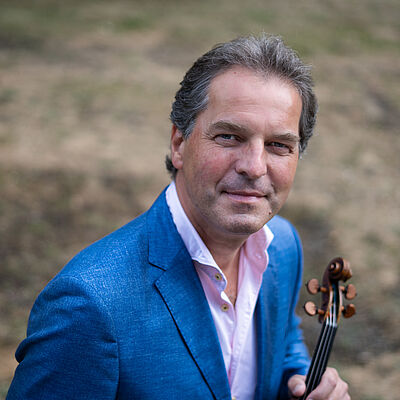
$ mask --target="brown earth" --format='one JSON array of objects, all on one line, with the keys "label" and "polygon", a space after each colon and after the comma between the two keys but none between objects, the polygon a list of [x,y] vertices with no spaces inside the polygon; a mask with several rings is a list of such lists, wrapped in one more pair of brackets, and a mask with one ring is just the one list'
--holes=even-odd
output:
[{"label": "brown earth", "polygon": [[[299,166],[296,182],[289,200],[282,213],[295,223],[302,236],[305,252],[305,278],[319,277],[329,259],[340,254],[351,261],[359,295],[356,299],[357,315],[340,326],[331,362],[349,382],[353,400],[395,400],[400,392],[400,296],[399,285],[400,193],[399,186],[400,156],[400,87],[399,4],[394,0],[351,2],[339,0],[296,2],[228,1],[213,2],[177,1],[71,1],[64,4],[49,0],[12,2],[2,0],[0,4],[0,203],[0,356],[0,397],[5,396],[15,365],[12,355],[25,332],[29,309],[41,288],[78,250],[131,219],[146,209],[169,179],[163,167],[170,133],[169,109],[179,81],[194,58],[216,43],[239,35],[264,31],[280,34],[313,66],[320,109],[317,132]],[[307,341],[312,348],[320,326],[307,316],[303,324]],[[310,296],[302,294],[302,302]]]}]

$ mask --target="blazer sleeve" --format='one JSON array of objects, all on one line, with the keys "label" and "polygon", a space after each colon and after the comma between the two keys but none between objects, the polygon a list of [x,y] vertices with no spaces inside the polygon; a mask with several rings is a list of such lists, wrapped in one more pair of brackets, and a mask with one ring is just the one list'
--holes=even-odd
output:
[{"label": "blazer sleeve", "polygon": [[294,286],[294,294],[291,300],[290,308],[289,321],[286,336],[286,351],[284,360],[282,381],[279,399],[288,399],[289,397],[287,384],[290,377],[295,374],[306,375],[310,362],[309,355],[304,343],[302,332],[299,326],[301,319],[295,314],[295,309],[298,301],[299,293],[302,282],[303,258],[302,246],[298,235],[294,227],[292,225],[292,230],[294,236],[297,254],[297,262]]},{"label": "blazer sleeve", "polygon": [[75,277],[59,276],[49,283],[36,300],[29,319],[27,337],[17,348],[16,357],[19,363],[6,400],[68,399],[72,400],[115,399],[118,385],[118,348],[112,318],[98,294],[85,282]]}]

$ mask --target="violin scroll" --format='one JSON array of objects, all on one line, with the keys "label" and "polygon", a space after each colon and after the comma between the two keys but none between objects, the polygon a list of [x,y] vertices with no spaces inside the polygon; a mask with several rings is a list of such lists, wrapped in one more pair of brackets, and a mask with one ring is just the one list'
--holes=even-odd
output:
[{"label": "violin scroll", "polygon": [[348,261],[340,257],[337,257],[330,262],[327,268],[326,272],[329,276],[330,281],[331,280],[340,281],[340,280],[344,282],[351,278],[352,276],[352,271],[350,267],[350,265]]}]

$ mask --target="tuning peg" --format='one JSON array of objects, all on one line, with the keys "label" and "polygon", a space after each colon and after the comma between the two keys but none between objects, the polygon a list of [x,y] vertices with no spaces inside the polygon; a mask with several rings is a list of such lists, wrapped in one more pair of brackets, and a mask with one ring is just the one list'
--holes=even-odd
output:
[{"label": "tuning peg", "polygon": [[308,301],[303,306],[306,313],[311,316],[318,315],[316,314],[321,315],[325,314],[325,311],[321,309],[318,308],[312,301]]},{"label": "tuning peg", "polygon": [[355,286],[352,284],[350,284],[345,287],[341,287],[342,290],[344,294],[346,299],[350,300],[354,299],[357,295],[357,292]]},{"label": "tuning peg", "polygon": [[342,313],[344,317],[345,318],[349,318],[353,316],[356,312],[355,306],[352,304],[350,304],[342,308]]},{"label": "tuning peg", "polygon": [[321,291],[322,293],[326,293],[327,291],[327,289],[323,286],[321,286],[316,278],[309,280],[306,284],[307,291],[311,294],[314,295]]}]

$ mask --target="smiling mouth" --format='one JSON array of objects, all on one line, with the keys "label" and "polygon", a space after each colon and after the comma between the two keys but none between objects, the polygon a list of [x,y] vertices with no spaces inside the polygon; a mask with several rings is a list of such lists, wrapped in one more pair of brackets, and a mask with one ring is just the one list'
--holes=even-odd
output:
[{"label": "smiling mouth", "polygon": [[267,196],[262,193],[254,191],[248,191],[250,192],[244,191],[237,191],[233,192],[224,192],[230,199],[236,202],[249,203],[254,203],[266,198],[266,197]]}]

